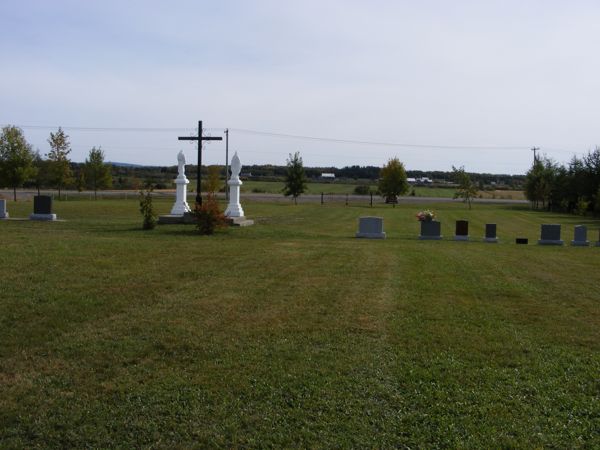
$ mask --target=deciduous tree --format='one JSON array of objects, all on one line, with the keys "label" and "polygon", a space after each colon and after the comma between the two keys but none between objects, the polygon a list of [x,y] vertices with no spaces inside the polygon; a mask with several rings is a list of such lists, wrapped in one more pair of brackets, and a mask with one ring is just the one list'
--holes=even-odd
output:
[{"label": "deciduous tree", "polygon": [[468,203],[469,209],[471,209],[471,202],[473,198],[477,195],[478,190],[476,186],[472,181],[469,175],[465,171],[463,165],[459,168],[452,166],[453,172],[453,177],[454,181],[458,184],[458,188],[454,195],[454,198],[461,198]]},{"label": "deciduous tree", "polygon": [[407,193],[409,189],[405,167],[402,162],[401,163],[397,157],[394,157],[381,169],[378,187],[380,194],[385,198],[386,202],[396,203],[398,196]]},{"label": "deciduous tree", "polygon": [[35,172],[33,167],[34,155],[31,145],[27,142],[21,129],[14,126],[8,125],[3,128],[0,137],[0,185],[8,186],[13,188],[14,201],[17,200],[16,193],[16,189],[22,186],[27,179],[33,176]]},{"label": "deciduous tree", "polygon": [[97,199],[97,191],[110,188],[112,185],[112,178],[110,165],[104,163],[105,154],[100,147],[93,147],[90,151],[88,157],[85,162],[85,177],[88,184],[94,191],[94,198]]},{"label": "deciduous tree", "polygon": [[306,191],[306,185],[307,181],[302,159],[298,151],[293,155],[289,154],[289,158],[287,161],[287,171],[285,180],[285,184],[283,192],[285,196],[292,196],[294,199],[294,203],[297,204],[297,198]]},{"label": "deciduous tree", "polygon": [[58,196],[60,200],[62,188],[72,182],[73,177],[68,156],[71,150],[70,145],[69,138],[60,127],[56,133],[50,133],[50,138],[46,141],[50,144],[51,149],[47,156],[48,156],[50,176],[51,180],[58,190]]}]

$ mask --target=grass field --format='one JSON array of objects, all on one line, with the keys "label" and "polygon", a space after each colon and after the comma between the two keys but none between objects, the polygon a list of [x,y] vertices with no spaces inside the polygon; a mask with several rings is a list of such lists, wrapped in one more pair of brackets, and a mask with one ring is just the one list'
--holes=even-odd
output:
[{"label": "grass field", "polygon": [[[307,194],[353,194],[355,187],[359,184],[343,183],[321,183],[309,182],[307,185]],[[275,194],[283,192],[284,182],[260,181],[246,180],[242,187],[242,192],[259,192]],[[423,186],[414,186],[416,197],[429,197],[452,198],[456,189]],[[511,191],[498,190],[494,191],[482,191],[477,195],[483,198],[506,199],[522,200],[525,199],[523,192],[511,190]],[[371,187],[374,192],[378,188],[374,183]]]},{"label": "grass field", "polygon": [[[478,242],[419,241],[415,206],[361,207],[244,203],[246,214],[257,221],[254,227],[226,230],[210,237],[197,236],[191,226],[166,226],[143,232],[135,200],[55,202],[56,212],[63,222],[0,221],[0,448],[230,447],[590,448],[600,448],[600,292],[598,288],[599,248],[515,246],[516,235],[537,239],[540,223],[562,223],[564,241],[570,240],[577,217],[531,212],[524,208],[478,205],[470,212],[461,204],[426,205],[436,210],[446,239],[451,237],[455,219],[470,219],[471,234]],[[383,215],[388,239],[379,241],[353,239],[359,215]],[[485,222],[498,223],[499,245],[479,242]],[[30,202],[8,203],[11,217],[26,217],[32,209]],[[599,223],[588,219],[592,239],[597,240]],[[164,214],[170,209],[170,202],[158,201],[157,208]]]}]

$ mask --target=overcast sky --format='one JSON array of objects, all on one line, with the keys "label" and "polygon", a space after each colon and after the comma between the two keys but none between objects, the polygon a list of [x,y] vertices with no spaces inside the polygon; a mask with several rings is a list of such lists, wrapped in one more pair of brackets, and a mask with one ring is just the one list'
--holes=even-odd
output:
[{"label": "overcast sky", "polygon": [[[195,145],[177,141],[178,136],[192,134],[199,119],[213,136],[223,136],[223,128],[230,128],[230,150],[237,150],[243,164],[260,163],[284,164],[289,153],[299,151],[308,166],[382,165],[391,157],[398,156],[408,169],[449,170],[453,164],[474,172],[525,173],[532,162],[532,145],[561,163],[600,145],[600,1],[325,1],[124,1],[2,0],[0,7],[0,123],[23,126],[27,139],[44,154],[48,152],[47,134],[62,125],[71,137],[73,161],[83,161],[92,146],[102,146],[108,160],[144,164],[176,165],[176,152],[183,148],[189,163],[196,163]],[[224,164],[226,145],[215,141],[205,148],[204,163]],[[364,142],[348,143],[257,134],[243,130]]]}]

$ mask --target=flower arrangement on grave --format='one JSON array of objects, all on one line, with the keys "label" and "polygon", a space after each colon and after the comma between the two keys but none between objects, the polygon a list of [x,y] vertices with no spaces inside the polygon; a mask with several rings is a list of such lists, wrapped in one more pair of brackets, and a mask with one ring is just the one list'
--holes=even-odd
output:
[{"label": "flower arrangement on grave", "polygon": [[435,214],[433,211],[429,210],[423,210],[425,211],[421,211],[416,214],[417,219],[422,222],[427,221],[427,222],[431,221],[435,218]]}]

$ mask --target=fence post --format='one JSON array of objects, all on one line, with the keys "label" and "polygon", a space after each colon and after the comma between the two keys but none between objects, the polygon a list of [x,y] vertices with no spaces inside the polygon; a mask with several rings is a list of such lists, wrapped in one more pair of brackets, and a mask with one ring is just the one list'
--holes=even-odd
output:
[{"label": "fence post", "polygon": [[370,192],[370,205],[371,209],[373,205],[373,194],[374,193]]},{"label": "fence post", "polygon": [[324,194],[322,191],[321,196],[321,205],[325,204],[324,203]]},{"label": "fence post", "polygon": [[346,201],[345,205],[348,206],[348,192],[346,195]]}]

